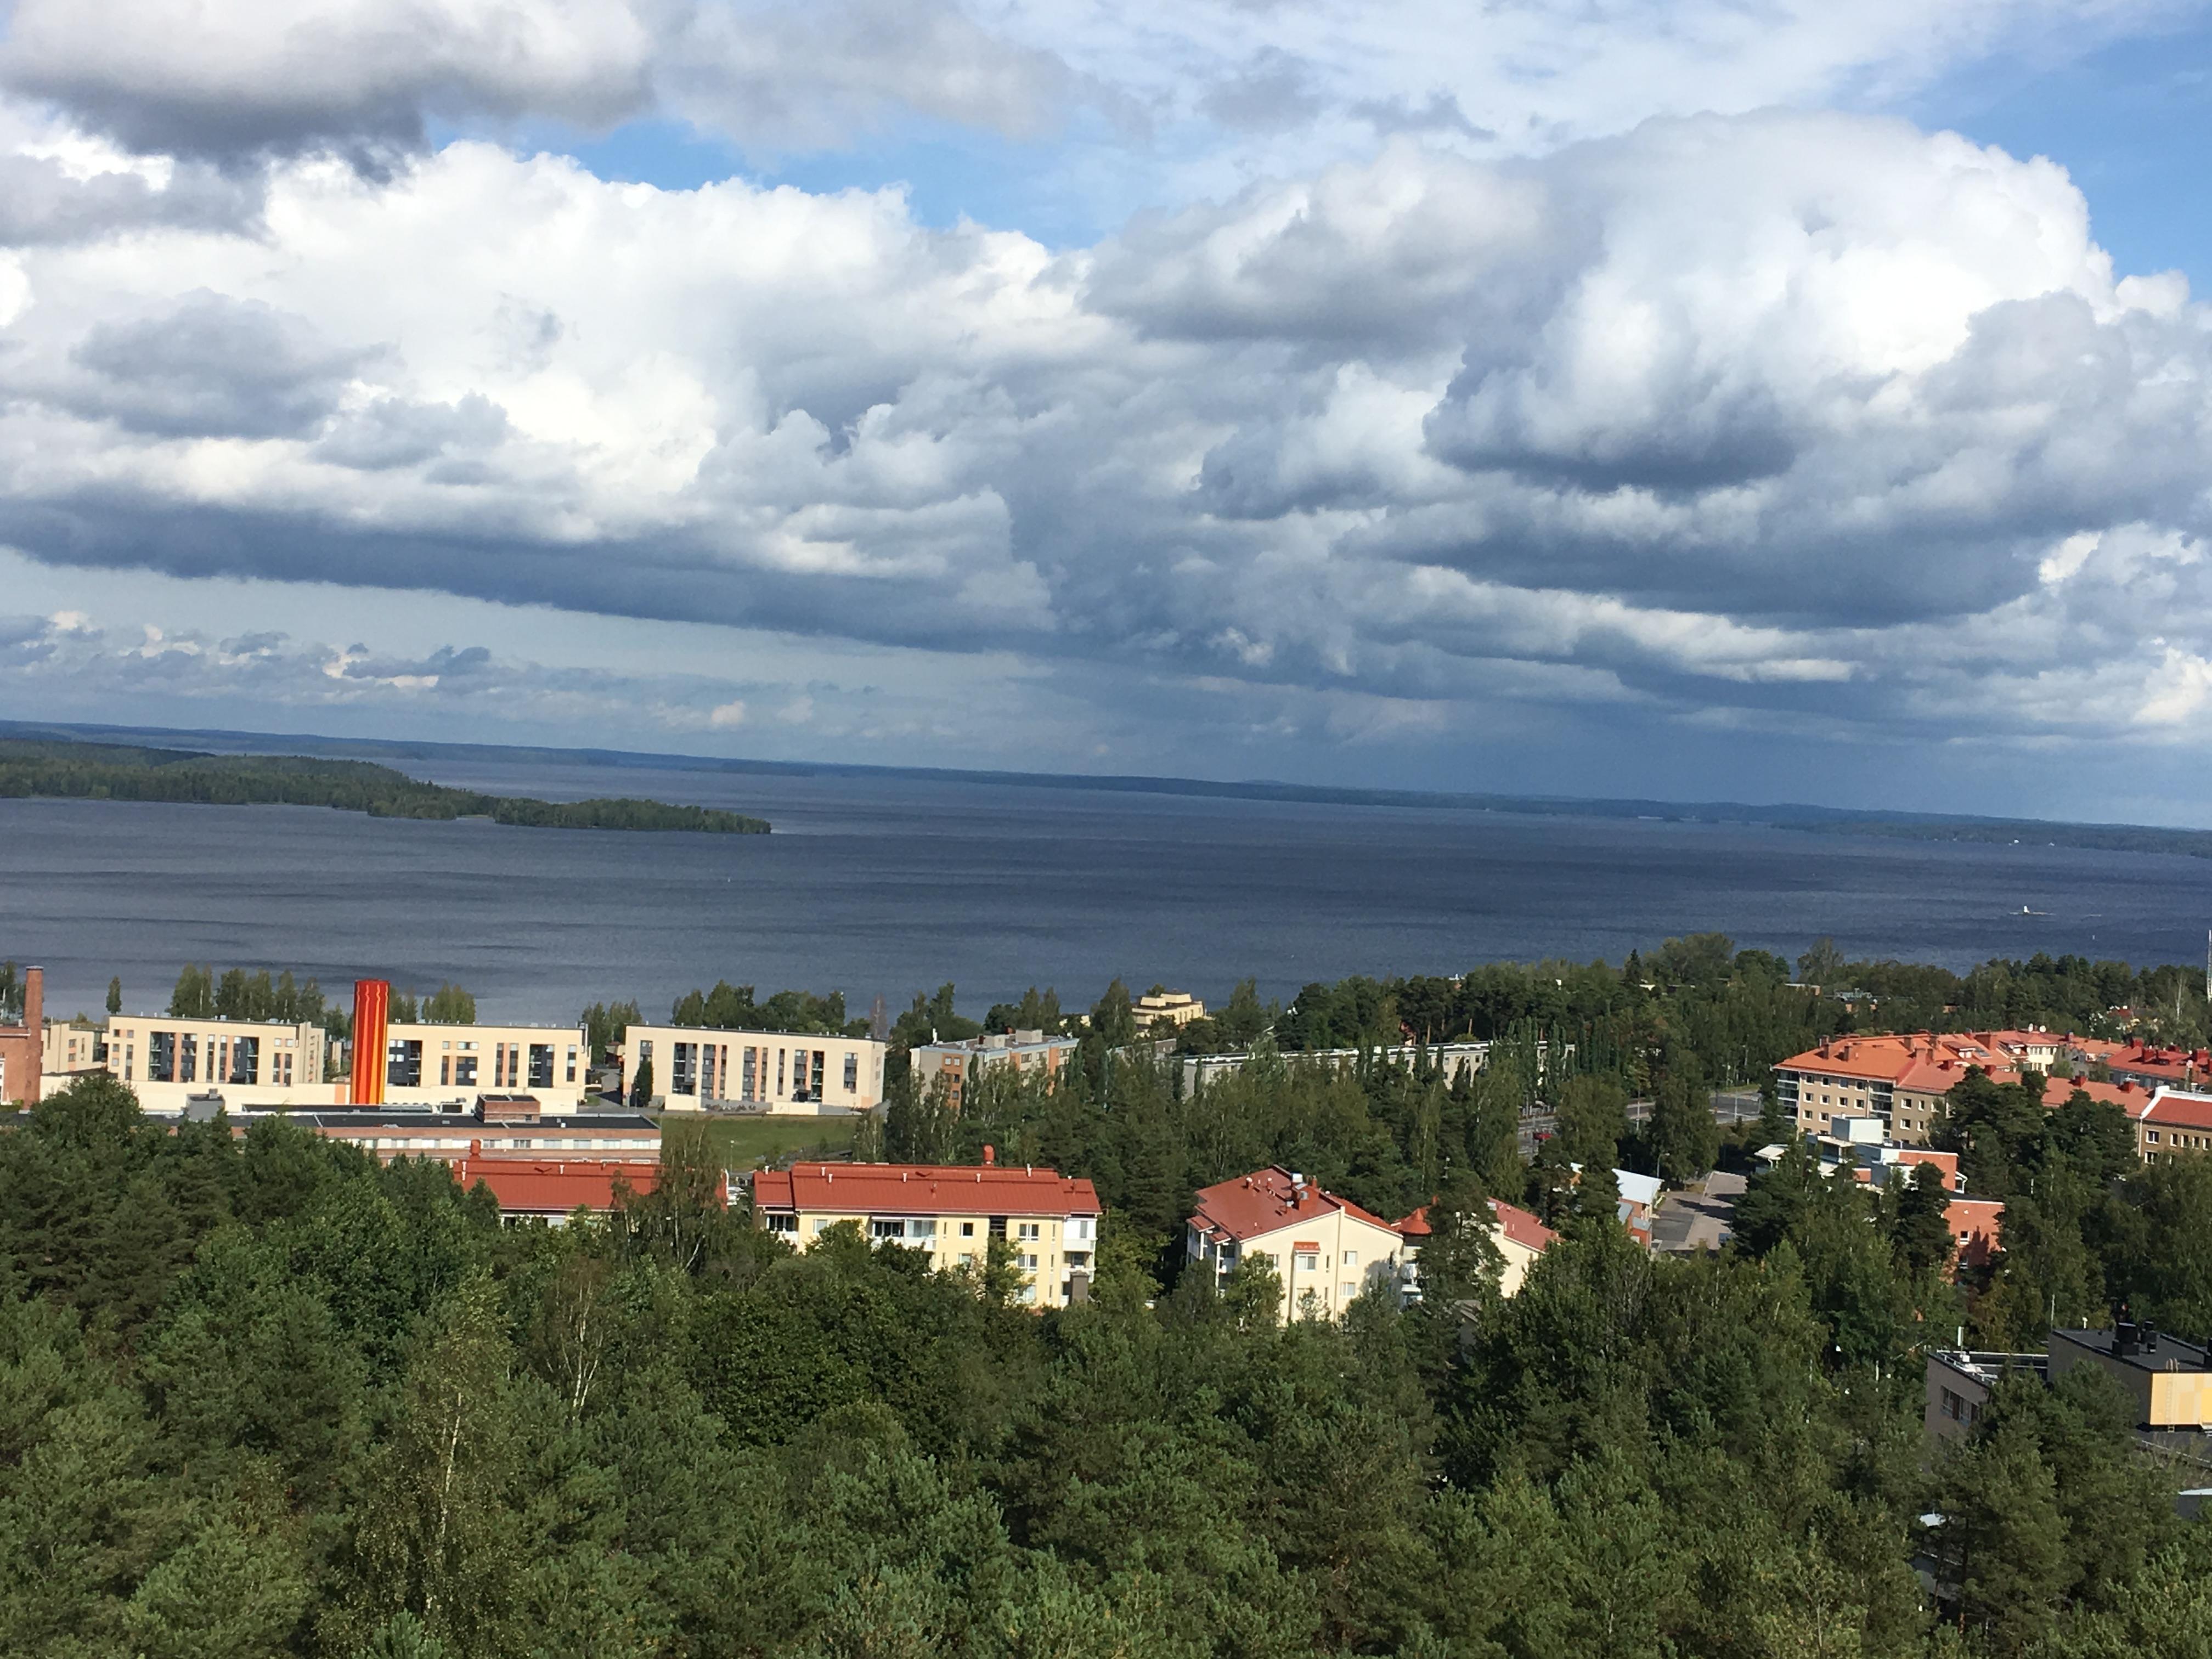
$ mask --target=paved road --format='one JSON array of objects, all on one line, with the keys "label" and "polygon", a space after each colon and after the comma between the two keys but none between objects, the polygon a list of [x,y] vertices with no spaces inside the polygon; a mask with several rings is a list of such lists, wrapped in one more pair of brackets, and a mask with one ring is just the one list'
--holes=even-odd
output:
[{"label": "paved road", "polygon": [[1716,1171],[1698,1187],[1668,1194],[1654,1218],[1653,1247],[1658,1251],[1687,1254],[1703,1249],[1717,1250],[1730,1237],[1735,1202],[1746,1188],[1744,1176]]}]

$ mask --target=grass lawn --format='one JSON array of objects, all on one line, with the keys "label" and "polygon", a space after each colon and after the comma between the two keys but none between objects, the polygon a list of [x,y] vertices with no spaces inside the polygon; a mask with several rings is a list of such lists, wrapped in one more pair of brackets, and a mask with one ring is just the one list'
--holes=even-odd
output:
[{"label": "grass lawn", "polygon": [[767,1115],[763,1117],[709,1118],[705,1126],[726,1167],[745,1170],[778,1155],[818,1152],[834,1157],[849,1150],[860,1119]]}]

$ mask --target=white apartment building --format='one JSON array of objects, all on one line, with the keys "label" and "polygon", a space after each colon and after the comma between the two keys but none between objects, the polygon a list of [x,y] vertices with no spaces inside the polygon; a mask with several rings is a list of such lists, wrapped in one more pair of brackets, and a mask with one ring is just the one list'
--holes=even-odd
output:
[{"label": "white apartment building", "polygon": [[106,1031],[106,1068],[135,1091],[143,1109],[151,1113],[182,1113],[188,1098],[219,1096],[227,1110],[331,1105],[342,1098],[338,1087],[325,1080],[326,1036],[319,1025],[120,1014],[110,1017]]},{"label": "white apartment building", "polygon": [[634,1099],[639,1072],[649,1063],[653,1107],[670,1110],[746,1110],[801,1115],[838,1115],[871,1110],[883,1102],[887,1044],[872,1038],[662,1025],[627,1027],[623,1042],[622,1078],[624,1099]]},{"label": "white apartment building", "polygon": [[386,1027],[382,1090],[378,1103],[386,1107],[471,1108],[480,1094],[525,1093],[536,1097],[546,1111],[555,1113],[580,1109],[590,1088],[588,1040],[581,1028],[523,1025],[453,1025],[422,1023],[392,1023]]}]

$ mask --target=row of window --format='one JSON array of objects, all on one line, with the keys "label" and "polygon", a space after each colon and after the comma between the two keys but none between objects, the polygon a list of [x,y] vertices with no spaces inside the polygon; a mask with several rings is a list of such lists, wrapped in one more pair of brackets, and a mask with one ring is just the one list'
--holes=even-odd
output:
[{"label": "row of window", "polygon": [[[827,1051],[739,1045],[733,1095],[730,1045],[677,1041],[671,1043],[670,1067],[665,1092],[672,1096],[714,1099],[733,1098],[747,1103],[769,1098],[787,1098],[796,1103],[823,1101],[829,1075]],[[860,1054],[853,1050],[843,1054],[842,1083],[847,1096],[858,1093]],[[651,1039],[639,1041],[639,1063],[649,1063],[653,1056]],[[772,1097],[769,1092],[771,1053],[774,1056]]]},{"label": "row of window", "polygon": [[[490,1089],[506,1092],[522,1088],[550,1089],[556,1085],[556,1049],[553,1043],[499,1042],[492,1044]],[[423,1086],[424,1043],[417,1039],[393,1039],[387,1045],[386,1081],[390,1087],[411,1089]],[[440,1059],[439,1086],[470,1088],[480,1085],[478,1045],[472,1041],[447,1042]],[[565,1058],[565,1082],[572,1085],[577,1081],[580,1056],[579,1045],[568,1045]]]}]

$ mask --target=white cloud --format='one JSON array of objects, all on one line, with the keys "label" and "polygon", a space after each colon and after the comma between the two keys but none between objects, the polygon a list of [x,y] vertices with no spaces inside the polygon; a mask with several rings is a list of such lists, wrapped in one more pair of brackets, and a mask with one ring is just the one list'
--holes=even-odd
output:
[{"label": "white cloud", "polygon": [[2170,0],[1864,0],[1847,7],[1793,0],[1749,10],[1728,0],[1500,0],[1474,15],[1449,0],[1377,6],[1361,0],[15,0],[0,77],[139,150],[221,157],[327,149],[376,165],[420,145],[434,121],[492,128],[541,117],[594,128],[643,112],[676,116],[766,155],[848,145],[873,128],[945,122],[1024,138],[1065,130],[1119,152],[1109,165],[1166,183],[1171,198],[1218,191],[1263,172],[1308,171],[1402,132],[1486,154],[1536,154],[1664,115],[1843,100],[1877,106],[1907,96],[1955,65],[2002,51],[2062,57],[2170,16]]},{"label": "white cloud", "polygon": [[[1640,716],[1924,731],[1946,715],[2000,738],[2192,730],[2185,662],[2212,653],[2212,599],[2198,550],[2212,480],[2212,334],[2173,281],[2118,280],[2064,173],[1889,120],[1773,113],[1661,122],[1528,161],[1481,161],[1395,140],[1376,156],[1139,222],[1097,246],[1057,254],[1017,233],[919,225],[897,190],[819,194],[732,181],[683,193],[602,181],[571,162],[459,142],[384,179],[313,155],[270,167],[252,233],[193,221],[19,246],[23,302],[0,335],[0,536],[51,563],[404,588],[1048,665],[1099,710],[1054,716],[1087,754],[1126,735],[1104,711],[1141,680],[1240,705],[1221,728],[1409,744],[1462,713],[1517,702],[1612,702]],[[1004,720],[1021,697],[884,712],[895,700],[716,686],[622,694],[638,720],[726,730],[744,704],[854,737]],[[505,659],[409,649],[319,657],[312,677],[352,696],[489,696]],[[223,665],[231,689],[278,672],[204,632],[149,641],[139,660]]]}]

